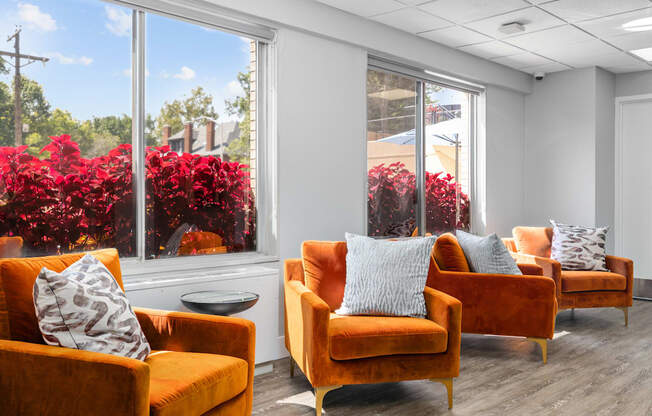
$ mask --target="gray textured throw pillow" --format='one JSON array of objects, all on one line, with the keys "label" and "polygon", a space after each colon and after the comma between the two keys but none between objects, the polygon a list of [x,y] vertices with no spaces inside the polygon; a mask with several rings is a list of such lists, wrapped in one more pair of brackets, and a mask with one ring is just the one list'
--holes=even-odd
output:
[{"label": "gray textured throw pillow", "polygon": [[44,267],[40,272],[33,287],[34,303],[39,326],[44,340],[47,344],[77,349],[118,355],[143,360],[147,357],[151,350],[139,323],[125,295],[108,269],[97,258],[87,254],[59,274]]},{"label": "gray textured throw pillow", "polygon": [[471,271],[476,273],[495,274],[522,275],[520,270],[502,241],[495,233],[485,237],[478,236],[458,230],[455,234],[469,264]]},{"label": "gray textured throw pillow", "polygon": [[553,234],[551,252],[551,259],[558,261],[561,265],[562,269],[569,270],[582,270],[609,271],[606,267],[606,253],[605,249],[608,227],[598,227],[598,228],[578,226],[563,224],[550,220],[553,227]]},{"label": "gray textured throw pillow", "polygon": [[423,293],[428,275],[430,256],[436,237],[411,238],[406,240],[395,241],[379,240],[363,236],[347,233],[346,280],[343,302],[335,313],[342,315],[374,315],[426,317],[426,307]]}]

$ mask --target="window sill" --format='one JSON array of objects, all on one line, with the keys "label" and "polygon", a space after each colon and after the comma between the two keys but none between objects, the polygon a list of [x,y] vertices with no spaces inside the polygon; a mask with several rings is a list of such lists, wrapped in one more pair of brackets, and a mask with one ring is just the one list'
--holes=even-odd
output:
[{"label": "window sill", "polygon": [[126,259],[121,261],[124,286],[126,291],[147,289],[172,286],[210,281],[229,280],[271,275],[278,276],[278,257],[255,253],[238,253],[240,254],[219,255],[194,257],[190,256],[170,259],[151,260],[145,262],[132,259]]}]

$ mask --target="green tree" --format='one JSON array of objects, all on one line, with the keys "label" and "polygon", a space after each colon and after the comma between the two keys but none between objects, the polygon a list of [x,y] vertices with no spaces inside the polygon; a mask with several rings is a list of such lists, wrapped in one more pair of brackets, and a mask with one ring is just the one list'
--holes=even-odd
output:
[{"label": "green tree", "polygon": [[[35,81],[22,76],[22,87],[21,91],[22,113],[23,122],[29,126],[29,132],[40,131],[40,129],[47,121],[51,114],[50,105],[45,98],[42,86]],[[5,146],[14,146],[14,95],[13,86],[0,82],[0,145]]]},{"label": "green tree", "polygon": [[147,114],[145,120],[145,134],[146,146],[161,146],[161,136],[157,136],[156,131],[156,121],[151,114]]},{"label": "green tree", "polygon": [[49,117],[41,122],[34,129],[30,124],[30,132],[25,138],[25,144],[29,146],[30,153],[37,155],[41,149],[50,142],[50,136],[58,136],[64,134],[70,135],[74,141],[80,144],[80,147],[89,147],[90,126],[88,125],[83,128],[82,123],[74,119],[70,112],[57,108],[51,113]]},{"label": "green tree", "polygon": [[6,83],[0,82],[0,146],[9,146],[13,141],[14,134],[13,117],[13,97],[11,89]]},{"label": "green tree", "polygon": [[240,130],[240,136],[229,143],[225,153],[229,160],[236,161],[245,164],[249,164],[250,160],[251,121],[250,115],[251,99],[251,94],[250,73],[245,73],[239,72],[237,78],[239,83],[244,93],[242,96],[238,96],[231,100],[225,100],[225,107],[227,112],[231,115],[237,115],[243,119],[239,122]]},{"label": "green tree", "polygon": [[155,137],[162,137],[162,128],[167,125],[171,127],[173,134],[183,129],[184,123],[196,120],[202,117],[207,117],[213,119],[218,119],[218,114],[213,107],[213,96],[205,92],[203,87],[199,86],[191,90],[190,96],[168,102],[166,101],[162,107],[159,116],[156,118],[154,132]]}]

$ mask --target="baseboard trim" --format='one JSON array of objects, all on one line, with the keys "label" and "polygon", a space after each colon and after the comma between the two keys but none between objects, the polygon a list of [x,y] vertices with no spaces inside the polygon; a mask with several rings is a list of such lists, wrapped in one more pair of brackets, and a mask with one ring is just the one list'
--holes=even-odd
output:
[{"label": "baseboard trim", "polygon": [[652,301],[652,279],[645,279],[635,278],[633,288],[633,297],[637,299],[642,300]]}]

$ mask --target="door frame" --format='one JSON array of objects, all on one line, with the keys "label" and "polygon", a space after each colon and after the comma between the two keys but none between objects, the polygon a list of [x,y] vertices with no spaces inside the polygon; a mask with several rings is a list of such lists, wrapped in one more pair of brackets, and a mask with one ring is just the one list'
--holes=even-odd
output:
[{"label": "door frame", "polygon": [[622,115],[623,109],[626,104],[641,102],[652,102],[652,94],[643,94],[641,95],[623,96],[615,98],[615,157],[614,174],[615,186],[614,219],[615,253],[618,257],[623,255],[623,237],[622,232],[623,210],[622,185],[623,178],[622,169],[624,163],[622,159],[623,155],[622,149],[623,145],[623,122]]}]

